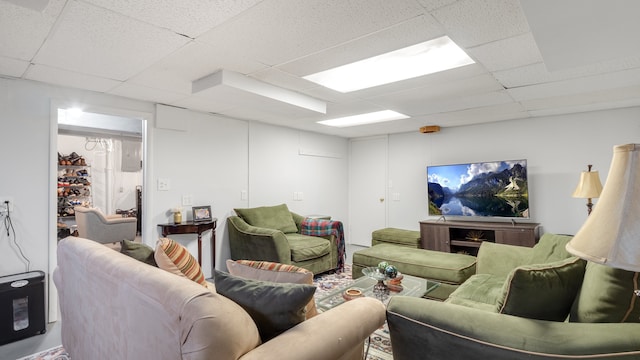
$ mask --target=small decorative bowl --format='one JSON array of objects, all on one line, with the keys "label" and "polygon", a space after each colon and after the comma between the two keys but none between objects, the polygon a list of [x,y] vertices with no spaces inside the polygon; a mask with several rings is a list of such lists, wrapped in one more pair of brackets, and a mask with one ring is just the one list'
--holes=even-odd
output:
[{"label": "small decorative bowl", "polygon": [[364,296],[363,292],[359,289],[353,288],[349,288],[343,292],[343,298],[347,301],[352,300],[356,298],[362,297]]}]

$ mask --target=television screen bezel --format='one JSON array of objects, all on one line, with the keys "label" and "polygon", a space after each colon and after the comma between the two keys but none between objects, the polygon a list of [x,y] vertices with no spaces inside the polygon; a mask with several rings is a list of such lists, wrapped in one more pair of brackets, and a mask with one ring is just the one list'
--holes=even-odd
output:
[{"label": "television screen bezel", "polygon": [[[532,219],[530,195],[531,196],[530,178],[529,169],[529,162],[527,158],[521,158],[517,159],[511,159],[488,161],[465,162],[436,164],[426,166],[426,184],[427,213],[429,217],[448,218],[453,218],[456,220],[483,221],[495,221],[499,220],[510,221],[528,221]],[[520,163],[524,162],[527,176],[527,194],[528,204],[527,217],[519,216],[482,215],[437,214],[432,214],[430,211],[430,202],[428,186],[429,182],[429,168],[433,168],[447,166],[467,166],[475,164],[500,163]]]}]

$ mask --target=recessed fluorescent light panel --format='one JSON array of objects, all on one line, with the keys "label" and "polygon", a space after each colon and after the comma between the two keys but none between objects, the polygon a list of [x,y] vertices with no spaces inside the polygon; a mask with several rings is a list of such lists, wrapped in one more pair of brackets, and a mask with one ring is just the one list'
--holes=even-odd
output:
[{"label": "recessed fluorescent light panel", "polygon": [[447,36],[439,38],[352,63],[303,77],[306,79],[337,91],[345,93],[408,79],[472,64],[473,60]]},{"label": "recessed fluorescent light panel", "polygon": [[337,127],[345,127],[361,125],[396,120],[409,118],[409,116],[390,110],[386,110],[375,112],[357,115],[326,120],[317,122],[320,124]]}]

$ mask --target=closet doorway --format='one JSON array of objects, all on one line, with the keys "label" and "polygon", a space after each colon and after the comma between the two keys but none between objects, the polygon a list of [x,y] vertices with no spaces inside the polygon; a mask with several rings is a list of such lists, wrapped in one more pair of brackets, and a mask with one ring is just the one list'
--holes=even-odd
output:
[{"label": "closet doorway", "polygon": [[[153,117],[151,113],[83,105],[84,111],[77,110],[78,104],[64,101],[53,100],[51,106],[50,139],[50,174],[49,269],[51,275],[57,265],[58,223],[62,221],[73,227],[75,220],[72,214],[61,209],[67,205],[84,205],[98,207],[106,214],[114,214],[120,211],[135,211],[138,221],[139,241],[150,235],[151,224],[144,221],[144,212],[150,201],[144,192],[148,184],[147,135],[148,121]],[[80,184],[89,187],[89,192],[81,193],[86,198],[76,198],[70,203],[59,199],[59,179],[63,180],[68,173],[70,178],[84,177],[89,184]],[[47,282],[48,294],[48,321],[53,322],[58,320],[58,297],[57,290],[50,275]],[[67,157],[71,160],[84,159],[68,168],[60,165],[60,157]],[[61,219],[60,214],[66,215],[66,219]]]},{"label": "closet doorway", "polygon": [[125,118],[117,116],[75,111],[66,109],[58,109],[57,158],[58,162],[57,187],[57,206],[58,228],[62,229],[60,237],[64,237],[67,232],[74,233],[75,226],[74,207],[79,206],[98,208],[106,215],[118,215],[137,218],[137,236],[141,238],[142,230],[141,218],[142,210],[143,169],[142,165],[143,133],[143,121],[139,119]]}]

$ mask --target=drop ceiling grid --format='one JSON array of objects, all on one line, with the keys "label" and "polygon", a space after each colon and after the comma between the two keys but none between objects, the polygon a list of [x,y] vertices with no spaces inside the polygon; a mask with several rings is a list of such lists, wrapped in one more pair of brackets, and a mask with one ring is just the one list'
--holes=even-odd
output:
[{"label": "drop ceiling grid", "polygon": [[51,67],[39,64],[33,64],[28,69],[24,75],[26,79],[76,88],[100,92],[106,92],[121,83],[118,81],[61,69]]},{"label": "drop ceiling grid", "polygon": [[134,1],[126,0],[83,0],[95,5],[153,25],[159,27],[169,29],[175,32],[194,38],[250,8],[262,0],[222,1],[192,0],[138,0]]},{"label": "drop ceiling grid", "polygon": [[483,65],[488,71],[494,71],[505,70],[542,62],[542,58],[538,50],[534,39],[530,32],[523,34],[489,43],[484,44],[468,49],[467,53]]},{"label": "drop ceiling grid", "polygon": [[245,55],[268,65],[273,66],[323,50],[386,28],[420,15],[424,13],[424,9],[412,0],[397,0],[390,2],[386,0],[370,0],[348,1],[336,0],[316,2],[301,1],[269,0],[261,3],[234,19],[219,26],[197,39],[201,41],[231,49],[238,47],[246,51]]},{"label": "drop ceiling grid", "polygon": [[42,48],[34,60],[34,62],[55,67],[117,80],[125,80],[157,61],[186,43],[188,39],[167,30],[157,28],[152,26],[95,6],[80,2],[71,2],[62,14],[57,28]]},{"label": "drop ceiling grid", "polygon": [[371,57],[429,40],[445,35],[444,30],[430,15],[424,14],[410,19],[393,26],[366,35],[291,61],[275,66],[281,70],[301,77],[311,74]]},{"label": "drop ceiling grid", "polygon": [[21,60],[30,61],[35,55],[49,33],[64,5],[65,0],[51,0],[47,8],[41,13],[6,2],[0,1],[0,55]]},{"label": "drop ceiling grid", "polygon": [[511,37],[529,32],[529,28],[518,0],[463,0],[430,12],[434,17],[443,25],[454,42],[463,47],[468,48],[482,44]]}]

